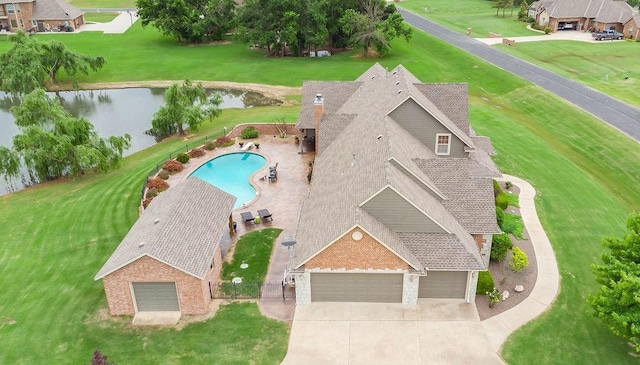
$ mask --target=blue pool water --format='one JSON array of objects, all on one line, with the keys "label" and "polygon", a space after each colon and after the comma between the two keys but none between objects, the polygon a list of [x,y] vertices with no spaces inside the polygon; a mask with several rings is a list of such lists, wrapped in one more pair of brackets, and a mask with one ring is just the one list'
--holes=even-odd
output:
[{"label": "blue pool water", "polygon": [[194,171],[190,176],[194,176],[217,187],[226,192],[233,195],[237,198],[234,209],[239,207],[255,198],[256,191],[249,182],[250,176],[258,170],[265,166],[266,162],[266,158],[254,153],[241,152],[228,154],[217,157],[207,162]]}]

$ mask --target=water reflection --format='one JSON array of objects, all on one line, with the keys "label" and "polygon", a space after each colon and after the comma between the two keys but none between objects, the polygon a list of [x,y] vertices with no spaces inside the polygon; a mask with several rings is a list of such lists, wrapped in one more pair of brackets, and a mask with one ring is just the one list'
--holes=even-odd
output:
[{"label": "water reflection", "polygon": [[[77,117],[84,117],[91,121],[101,136],[122,135],[128,132],[132,137],[130,149],[124,153],[128,155],[148,147],[155,143],[154,137],[143,133],[150,128],[153,115],[164,102],[165,88],[130,88],[128,89],[92,90],[56,92],[47,94],[56,96],[64,107],[73,115]],[[281,102],[266,97],[260,93],[229,89],[220,89],[207,92],[220,92],[223,100],[222,108],[245,108],[269,105],[277,105]],[[13,116],[10,112],[11,107],[18,104],[20,100],[0,91],[0,145],[11,146],[12,137],[20,131],[15,125]],[[13,181],[11,189],[0,176],[0,195],[24,186],[23,182]]]}]

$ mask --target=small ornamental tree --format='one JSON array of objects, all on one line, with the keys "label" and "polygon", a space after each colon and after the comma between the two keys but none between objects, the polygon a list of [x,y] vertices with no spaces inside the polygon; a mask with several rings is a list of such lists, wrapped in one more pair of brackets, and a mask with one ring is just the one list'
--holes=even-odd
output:
[{"label": "small ornamental tree", "polygon": [[218,92],[208,96],[201,83],[194,85],[189,80],[185,80],[182,84],[173,84],[165,91],[165,104],[154,115],[152,122],[152,128],[145,132],[159,139],[178,133],[182,135],[186,134],[184,130],[185,125],[191,130],[196,130],[204,122],[206,118],[214,118],[220,115],[221,111],[219,107],[222,102],[222,98]]},{"label": "small ornamental tree", "polygon": [[613,237],[606,237],[602,239],[602,244],[606,250],[602,255],[602,264],[593,265],[592,268],[600,288],[596,293],[589,296],[588,302],[594,310],[594,314],[604,322],[614,334],[625,339],[634,347],[636,352],[640,352],[640,214],[634,213],[627,218],[626,224],[628,232],[623,238]]},{"label": "small ornamental tree", "polygon": [[518,273],[522,272],[526,268],[527,268],[529,264],[528,262],[528,258],[525,252],[518,247],[514,247],[513,249],[511,261],[509,263],[509,267],[513,272]]}]

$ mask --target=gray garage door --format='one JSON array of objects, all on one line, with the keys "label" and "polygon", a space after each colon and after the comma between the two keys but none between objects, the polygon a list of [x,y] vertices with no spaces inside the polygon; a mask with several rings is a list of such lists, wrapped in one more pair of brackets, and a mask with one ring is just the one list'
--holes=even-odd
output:
[{"label": "gray garage door", "polygon": [[465,298],[465,294],[467,279],[467,271],[428,271],[426,276],[420,277],[419,288],[419,298]]},{"label": "gray garage door", "polygon": [[135,300],[138,311],[180,311],[176,288],[176,284],[173,282],[145,282],[143,283],[132,283]]},{"label": "gray garage door", "polygon": [[311,293],[313,302],[381,302],[398,303],[402,301],[403,274],[388,274],[342,273],[338,274],[320,273],[311,273]]}]

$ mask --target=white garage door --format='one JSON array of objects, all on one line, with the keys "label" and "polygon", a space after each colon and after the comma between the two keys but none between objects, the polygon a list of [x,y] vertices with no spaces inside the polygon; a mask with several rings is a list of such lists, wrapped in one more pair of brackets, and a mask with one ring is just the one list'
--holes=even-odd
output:
[{"label": "white garage door", "polygon": [[467,279],[467,271],[428,271],[426,276],[420,276],[418,298],[465,298]]},{"label": "white garage door", "polygon": [[139,312],[146,311],[179,311],[179,305],[176,286],[175,282],[138,282],[132,284],[136,306]]},{"label": "white garage door", "polygon": [[351,273],[311,273],[311,290],[312,302],[379,302],[398,303],[402,302],[403,274]]}]

